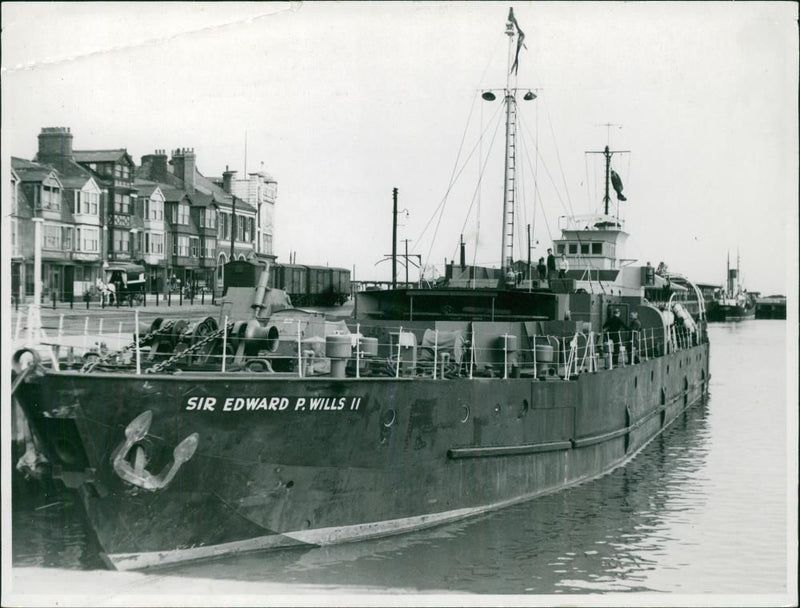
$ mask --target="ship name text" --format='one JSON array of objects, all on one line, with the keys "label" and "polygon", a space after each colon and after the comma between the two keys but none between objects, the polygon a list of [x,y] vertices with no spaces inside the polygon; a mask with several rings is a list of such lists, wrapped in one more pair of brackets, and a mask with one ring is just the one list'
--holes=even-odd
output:
[{"label": "ship name text", "polygon": [[363,397],[357,396],[327,397],[276,396],[268,397],[227,397],[221,400],[211,396],[203,397],[195,396],[186,399],[184,409],[186,411],[234,412],[251,411],[271,411],[275,412],[288,411],[354,411],[359,409]]}]

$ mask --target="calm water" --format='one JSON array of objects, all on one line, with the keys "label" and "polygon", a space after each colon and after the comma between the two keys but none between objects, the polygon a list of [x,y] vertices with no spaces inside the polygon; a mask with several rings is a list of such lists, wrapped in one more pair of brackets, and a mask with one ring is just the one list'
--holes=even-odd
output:
[{"label": "calm water", "polygon": [[[480,518],[388,539],[324,548],[249,555],[162,570],[160,574],[269,582],[333,585],[344,590],[358,586],[402,588],[434,592],[439,590],[500,594],[541,594],[615,592],[666,592],[684,594],[787,594],[787,551],[796,551],[796,541],[787,542],[787,502],[796,485],[787,483],[788,459],[796,453],[787,440],[787,426],[795,421],[788,413],[786,378],[786,321],[749,321],[711,325],[712,341],[710,399],[684,414],[632,462],[601,479]],[[99,569],[76,508],[68,497],[55,495],[45,499],[30,497],[15,500],[13,518],[13,565],[42,566],[70,569]]]}]

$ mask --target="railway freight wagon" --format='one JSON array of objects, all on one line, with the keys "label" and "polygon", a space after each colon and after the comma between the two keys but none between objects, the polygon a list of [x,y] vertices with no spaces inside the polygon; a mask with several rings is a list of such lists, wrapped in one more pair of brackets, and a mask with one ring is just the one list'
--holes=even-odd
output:
[{"label": "railway freight wagon", "polygon": [[342,268],[337,268],[292,264],[275,264],[271,267],[270,286],[286,291],[290,296],[295,306],[312,305],[332,305],[341,304],[347,300],[350,294],[350,271]]}]

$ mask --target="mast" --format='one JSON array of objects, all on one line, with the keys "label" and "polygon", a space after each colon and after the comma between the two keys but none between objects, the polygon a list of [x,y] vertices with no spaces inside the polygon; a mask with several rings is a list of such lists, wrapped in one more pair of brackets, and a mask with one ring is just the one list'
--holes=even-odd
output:
[{"label": "mast", "polygon": [[606,145],[604,150],[605,162],[605,185],[604,200],[604,214],[607,216],[609,213],[609,209],[610,197],[609,193],[610,175],[610,167],[611,153],[609,149],[608,145]]},{"label": "mast", "polygon": [[726,297],[729,297],[732,292],[732,286],[730,268],[730,254],[728,250],[727,254],[726,267],[726,293],[727,291]]},{"label": "mast", "polygon": [[516,103],[515,92],[512,88],[512,71],[516,78],[516,70],[512,70],[515,53],[514,44],[515,28],[510,18],[506,25],[506,34],[509,39],[507,80],[504,95],[506,107],[505,154],[503,213],[503,229],[501,247],[501,271],[503,277],[512,264],[513,256],[515,173],[516,123]]},{"label": "mast", "polygon": [[[605,182],[603,202],[604,206],[604,215],[609,216],[609,206],[611,201],[610,192],[611,169],[610,164],[613,154],[628,153],[631,151],[627,150],[611,150],[607,144],[603,151],[586,151],[590,154],[603,154],[605,159]],[[620,213],[617,210],[617,220]],[[620,209],[618,205],[616,209]]]}]

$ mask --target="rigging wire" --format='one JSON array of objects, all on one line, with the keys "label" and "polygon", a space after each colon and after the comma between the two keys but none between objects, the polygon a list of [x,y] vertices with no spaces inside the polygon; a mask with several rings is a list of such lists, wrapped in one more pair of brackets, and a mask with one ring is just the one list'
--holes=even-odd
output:
[{"label": "rigging wire", "polygon": [[[489,149],[484,157],[482,166],[480,170],[480,174],[481,178],[485,172],[495,142],[500,129],[501,120],[497,120],[492,138],[489,145]],[[473,193],[472,199],[466,213],[464,222],[461,229],[463,234],[464,227],[465,228],[472,210],[475,204],[482,179],[479,179],[478,185]],[[475,249],[477,250],[477,236],[476,239],[476,245]],[[430,247],[433,248],[433,242]]]},{"label": "rigging wire", "polygon": [[[469,160],[475,152],[475,146],[472,150],[462,166],[460,170],[456,171],[463,150],[464,144],[474,110],[475,104],[479,98],[477,94],[473,97],[473,101],[465,124],[456,158],[454,162],[448,186],[443,197],[437,206],[433,211],[428,221],[412,244],[412,250],[416,250],[437,213],[439,213],[439,219],[437,222],[437,230],[450,193],[455,183],[460,175],[466,167]],[[485,64],[478,82],[483,82],[485,77],[497,54],[500,43],[504,41],[503,36],[498,36]],[[425,265],[429,263],[430,253],[430,249],[426,258]],[[431,250],[435,239],[435,232],[432,241]]]},{"label": "rigging wire", "polygon": [[[417,247],[427,231],[432,225],[438,213],[439,219],[436,225],[438,231],[438,226],[445,206],[453,186],[465,169],[478,148],[478,143],[474,146],[464,161],[460,168],[458,168],[458,163],[461,158],[461,153],[471,117],[474,109],[474,102],[463,134],[459,151],[448,186],[441,200],[437,206],[433,211],[428,221],[414,242],[413,247]],[[435,233],[433,239],[435,242]]]}]

